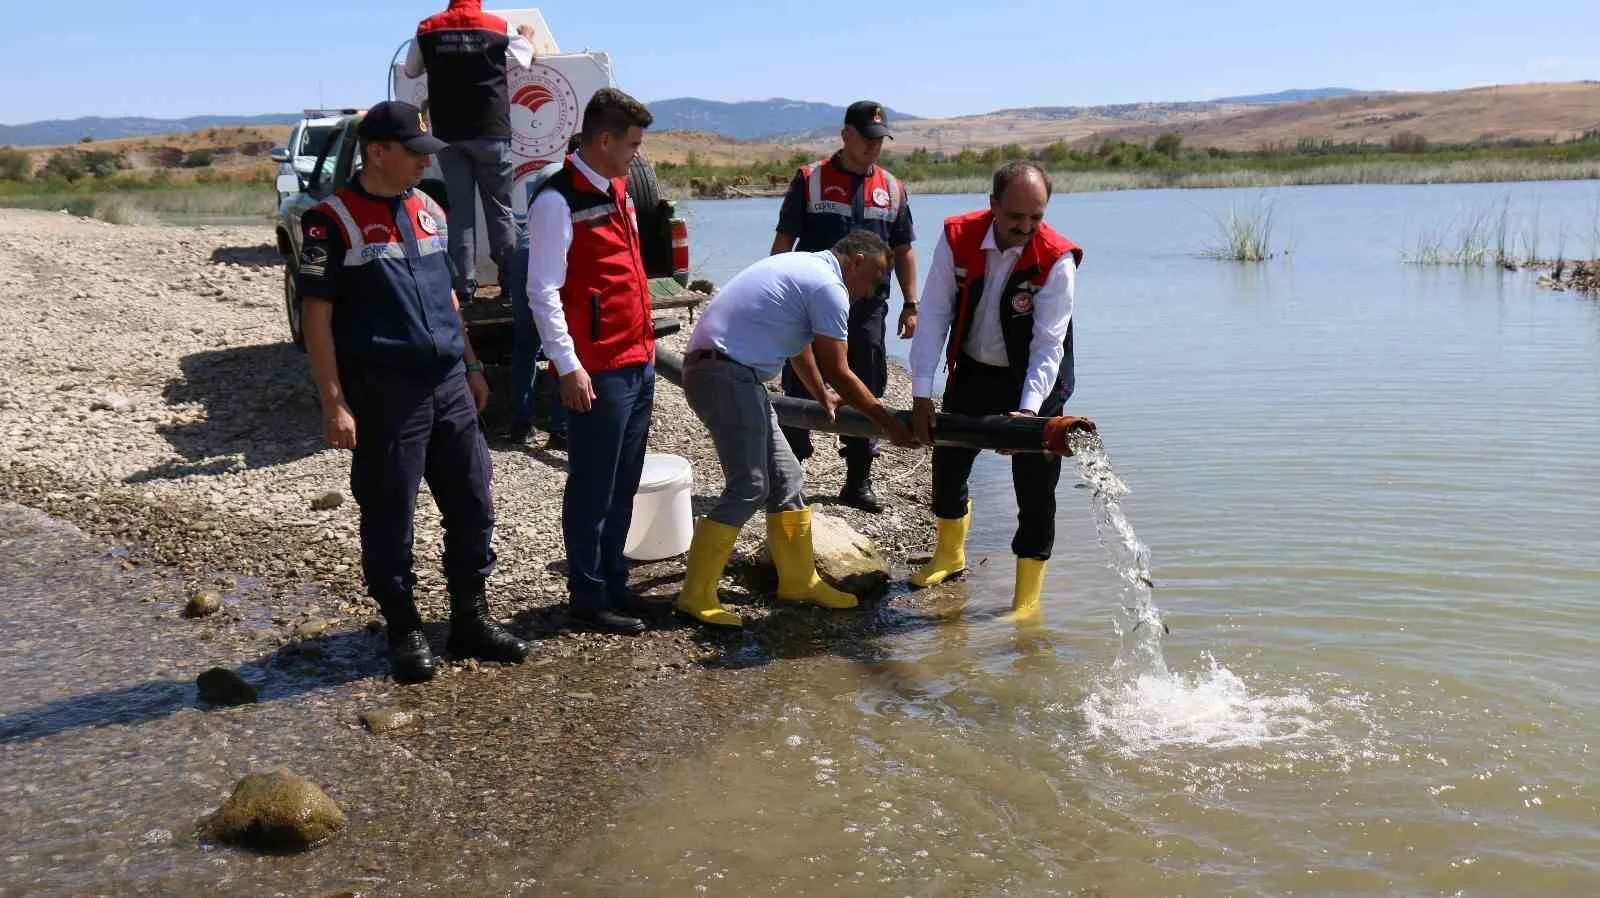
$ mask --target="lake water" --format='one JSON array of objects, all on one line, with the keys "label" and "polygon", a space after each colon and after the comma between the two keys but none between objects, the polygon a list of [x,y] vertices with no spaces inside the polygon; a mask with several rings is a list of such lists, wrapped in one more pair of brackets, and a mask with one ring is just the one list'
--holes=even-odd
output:
[{"label": "lake water", "polygon": [[[567,868],[570,894],[1279,896],[1286,895],[1593,895],[1600,891],[1600,777],[1592,747],[1600,717],[1600,460],[1600,301],[1539,289],[1532,273],[1403,265],[1418,235],[1509,201],[1513,240],[1537,227],[1544,255],[1594,256],[1600,185],[1584,183],[1059,195],[1049,220],[1086,247],[1076,315],[1079,390],[1069,408],[1097,420],[1118,473],[1131,489],[1122,507],[1151,552],[1156,603],[1172,630],[1160,647],[1172,676],[1130,679],[1115,628],[1123,591],[1098,543],[1088,493],[1064,488],[1041,628],[1007,622],[1014,504],[1005,462],[986,455],[975,472],[972,559],[988,558],[951,597],[965,612],[880,641],[870,656],[789,662],[787,689],[751,697],[747,725],[716,742]],[[767,249],[777,201],[755,200],[690,205],[697,262],[718,282]],[[1256,266],[1198,258],[1215,229],[1212,216],[1269,201],[1289,256]],[[929,260],[941,217],[979,206],[982,197],[916,197],[920,257]]]},{"label": "lake water", "polygon": [[[744,719],[672,765],[658,785],[538,873],[538,895],[797,895],[1390,896],[1589,896],[1600,892],[1600,777],[1591,747],[1600,717],[1600,527],[1600,301],[1538,289],[1533,273],[1403,265],[1417,235],[1510,201],[1513,237],[1538,226],[1545,255],[1600,256],[1600,183],[1110,193],[1057,196],[1050,221],[1086,247],[1076,315],[1078,390],[1070,409],[1095,419],[1128,494],[1120,507],[1149,549],[1155,604],[1172,632],[1127,628],[1128,591],[1097,539],[1093,504],[1067,465],[1041,623],[1008,621],[1014,505],[1005,462],[985,455],[974,473],[973,573],[940,594],[940,610],[848,652],[782,659],[751,673]],[[230,747],[263,738],[317,741],[331,716],[286,701],[277,735],[206,733],[187,716],[156,744],[130,727],[82,737],[61,764],[143,764],[114,791],[67,804],[156,800],[168,757],[200,759],[183,777],[184,807],[211,799],[248,759]],[[69,552],[37,572],[11,557],[11,624],[60,669],[53,675],[19,656],[7,663],[7,714],[75,690],[71,646],[45,652],[50,617],[28,609],[68,581]],[[688,203],[696,266],[719,283],[769,248],[777,200]],[[1288,257],[1246,266],[1199,258],[1218,214],[1270,200]],[[20,740],[3,740],[10,772],[0,794],[43,828],[58,814],[32,788],[53,764]],[[360,741],[333,774],[403,786],[432,768]],[[51,894],[115,882],[126,892],[202,894],[169,868],[155,881],[87,871]],[[940,219],[981,205],[982,197],[915,197],[921,258],[929,260]],[[42,851],[75,852],[73,832],[51,830],[0,856],[0,881]],[[279,874],[262,861],[217,894],[254,894]],[[33,520],[7,548],[44,556],[48,528]],[[146,835],[163,845],[187,837],[180,820]],[[1156,653],[1166,672],[1132,664],[1135,645]],[[447,859],[418,858],[414,870],[451,869]],[[95,621],[94,640],[114,639],[114,621]],[[107,870],[125,861],[126,849],[106,847]]]}]

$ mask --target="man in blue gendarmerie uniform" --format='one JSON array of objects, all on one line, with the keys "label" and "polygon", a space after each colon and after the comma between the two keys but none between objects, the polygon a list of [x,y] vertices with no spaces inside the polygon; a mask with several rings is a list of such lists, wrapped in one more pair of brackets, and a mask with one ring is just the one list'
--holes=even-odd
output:
[{"label": "man in blue gendarmerie uniform", "polygon": [[[788,251],[825,252],[854,230],[865,229],[889,244],[893,253],[893,267],[904,299],[897,330],[901,338],[913,338],[917,325],[917,289],[913,223],[906,192],[901,182],[877,163],[885,140],[892,138],[882,105],[864,99],[848,106],[841,132],[842,149],[829,158],[802,167],[795,176],[782,205],[772,248],[774,254]],[[851,305],[849,316],[848,358],[850,368],[875,397],[882,397],[887,385],[886,323],[890,286],[887,273],[872,300]],[[883,509],[871,485],[871,467],[878,453],[876,441],[848,436],[841,439],[840,453],[847,461],[847,477],[839,498],[843,503],[875,514]],[[785,427],[782,432],[800,462],[812,455],[810,435],[807,430]],[[784,366],[782,384],[787,396],[814,398],[792,365]]]},{"label": "man in blue gendarmerie uniform", "polygon": [[418,109],[404,102],[383,102],[370,109],[359,126],[363,167],[356,178],[302,217],[303,240],[298,277],[310,370],[321,395],[324,434],[331,447],[353,450],[351,490],[360,508],[362,564],[367,589],[386,618],[391,665],[397,682],[430,680],[437,668],[414,602],[412,560],[414,505],[424,477],[440,509],[445,532],[443,562],[452,604],[448,650],[454,656],[512,663],[523,661],[528,647],[497,624],[488,609],[485,586],[494,565],[490,457],[477,420],[489,391],[465,331],[453,291],[444,213],[429,196],[413,189],[443,142],[425,133]]}]

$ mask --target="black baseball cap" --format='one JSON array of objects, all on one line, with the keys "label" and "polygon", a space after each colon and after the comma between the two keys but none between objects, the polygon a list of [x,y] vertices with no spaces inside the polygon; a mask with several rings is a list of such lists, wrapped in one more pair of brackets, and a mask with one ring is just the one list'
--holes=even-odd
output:
[{"label": "black baseball cap", "polygon": [[400,101],[384,101],[376,104],[368,110],[358,127],[358,135],[364,142],[385,141],[398,142],[413,152],[426,155],[437,153],[448,146],[446,142],[430,135],[424,128],[420,110],[411,104]]},{"label": "black baseball cap", "polygon": [[892,140],[893,136],[887,123],[883,106],[875,101],[863,100],[851,104],[847,109],[844,120],[845,125],[853,127],[867,139],[887,138]]}]

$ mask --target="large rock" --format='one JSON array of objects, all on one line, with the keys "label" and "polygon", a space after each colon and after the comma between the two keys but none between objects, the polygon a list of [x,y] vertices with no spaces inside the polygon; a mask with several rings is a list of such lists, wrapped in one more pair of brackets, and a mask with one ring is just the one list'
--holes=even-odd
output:
[{"label": "large rock", "polygon": [[226,668],[216,667],[204,672],[197,677],[197,687],[200,698],[209,704],[223,706],[235,706],[257,702],[257,693],[254,687],[235,672]]},{"label": "large rock", "polygon": [[[813,512],[812,524],[814,553],[818,572],[823,579],[838,589],[862,597],[877,595],[887,588],[890,577],[889,566],[870,540],[841,519]],[[763,546],[761,561],[765,568],[772,568],[770,546]]]},{"label": "large rock", "polygon": [[408,727],[417,721],[416,715],[410,712],[390,709],[366,711],[360,715],[361,722],[374,734],[381,734]]},{"label": "large rock", "polygon": [[341,492],[331,491],[322,494],[313,499],[310,507],[315,510],[331,510],[339,507],[345,503],[345,497]]},{"label": "large rock", "polygon": [[341,808],[318,787],[286,768],[269,772],[250,774],[240,781],[227,801],[213,814],[202,821],[202,829],[218,840],[264,852],[292,852],[305,850],[326,841],[345,826],[346,818]]},{"label": "large rock", "polygon": [[205,590],[192,595],[183,612],[185,617],[198,618],[210,616],[220,610],[222,606],[222,597],[216,590]]}]

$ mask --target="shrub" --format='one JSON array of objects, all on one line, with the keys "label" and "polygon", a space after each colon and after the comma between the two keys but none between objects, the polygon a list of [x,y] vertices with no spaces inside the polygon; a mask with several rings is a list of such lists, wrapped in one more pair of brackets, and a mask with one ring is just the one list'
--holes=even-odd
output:
[{"label": "shrub", "polygon": [[1391,136],[1389,140],[1389,146],[1392,151],[1402,153],[1422,153],[1428,150],[1428,141],[1419,133],[1408,131],[1401,131]]},{"label": "shrub", "polygon": [[106,151],[86,151],[79,154],[79,160],[87,173],[98,179],[103,179],[129,167],[127,160],[118,154]]},{"label": "shrub", "polygon": [[0,180],[19,181],[27,180],[31,167],[28,153],[8,147],[0,147]]},{"label": "shrub", "polygon": [[39,173],[40,177],[47,179],[75,182],[82,179],[88,173],[79,154],[67,151],[59,151],[49,158]]}]

